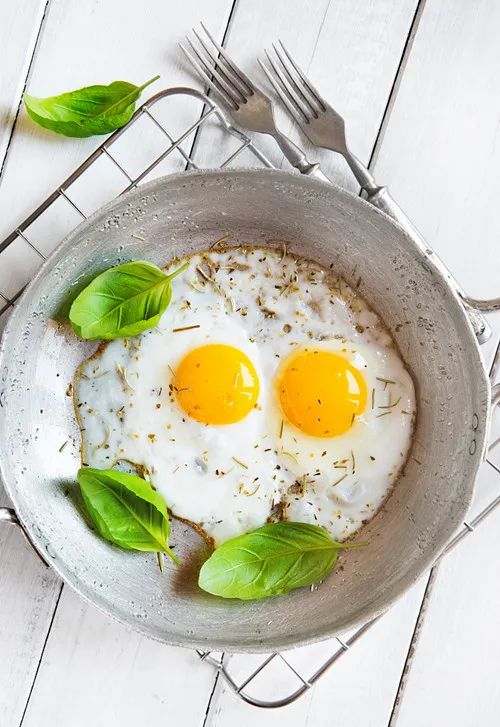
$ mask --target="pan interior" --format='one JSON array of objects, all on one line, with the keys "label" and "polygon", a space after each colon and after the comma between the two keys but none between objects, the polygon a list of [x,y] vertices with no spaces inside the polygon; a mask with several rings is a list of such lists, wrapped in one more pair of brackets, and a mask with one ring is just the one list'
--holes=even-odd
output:
[{"label": "pan interior", "polygon": [[[50,258],[15,309],[3,340],[1,362],[0,458],[4,479],[19,516],[39,549],[67,582],[102,609],[147,634],[170,643],[242,651],[269,651],[332,636],[371,618],[400,596],[434,560],[466,514],[484,443],[488,386],[474,336],[458,300],[430,263],[395,224],[363,202],[333,186],[279,172],[263,171],[185,173],[154,181],[110,205],[77,229]],[[391,330],[416,384],[419,416],[412,451],[404,474],[381,512],[366,526],[363,536],[371,545],[342,556],[341,565],[316,591],[301,590],[284,597],[245,603],[214,598],[197,589],[197,565],[208,555],[203,540],[188,526],[174,521],[172,539],[184,566],[167,565],[162,577],[153,557],[119,550],[98,539],[88,528],[78,511],[75,482],[79,437],[67,389],[77,365],[95,349],[95,344],[77,341],[62,321],[73,294],[100,270],[128,260],[144,259],[163,266],[174,257],[200,251],[227,234],[237,243],[265,245],[285,240],[291,251],[334,267],[351,285],[359,281],[359,290]]]}]

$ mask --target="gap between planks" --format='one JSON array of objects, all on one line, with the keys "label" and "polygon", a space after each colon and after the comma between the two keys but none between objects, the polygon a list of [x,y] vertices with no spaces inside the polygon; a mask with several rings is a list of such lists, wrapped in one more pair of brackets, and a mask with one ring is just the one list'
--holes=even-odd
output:
[{"label": "gap between planks", "polygon": [[22,727],[28,708],[42,662],[45,651],[51,632],[64,587],[64,583],[61,581],[59,592],[54,607],[43,645],[40,653],[39,658],[32,682],[26,700],[19,725],[19,727]]},{"label": "gap between planks", "polygon": [[[227,22],[222,36],[221,45],[224,47],[229,36],[235,14],[238,6],[239,0],[233,0],[228,16]],[[199,137],[202,130],[201,125],[196,129],[188,155],[188,158],[194,161],[194,155],[196,152],[199,142]],[[207,89],[203,86],[204,93],[209,97],[213,94],[211,89]],[[200,120],[205,113],[207,108],[206,104],[204,104],[200,113]],[[187,171],[189,167],[189,162],[186,162],[185,171]]]},{"label": "gap between planks", "polygon": [[384,139],[385,132],[389,122],[392,110],[395,104],[398,92],[406,67],[420,23],[421,18],[423,14],[427,0],[418,0],[414,15],[404,47],[402,52],[401,57],[387,101],[380,125],[371,153],[368,164],[368,168],[372,171],[376,163],[379,151]]},{"label": "gap between planks", "polygon": [[[208,721],[211,716],[213,706],[216,706],[217,700],[216,698],[218,686],[221,679],[221,672],[217,671],[215,675],[214,684],[208,699],[204,717],[203,722],[201,727],[208,727],[209,722]],[[224,652],[221,656],[221,663],[223,663],[225,657]]]},{"label": "gap between planks", "polygon": [[33,47],[33,49],[22,87],[15,115],[12,124],[8,139],[0,166],[0,185],[1,183],[3,174],[9,154],[11,144],[13,140],[27,85],[30,79],[36,56],[37,56],[43,29],[44,28],[51,0],[46,0],[43,12],[38,29]]}]

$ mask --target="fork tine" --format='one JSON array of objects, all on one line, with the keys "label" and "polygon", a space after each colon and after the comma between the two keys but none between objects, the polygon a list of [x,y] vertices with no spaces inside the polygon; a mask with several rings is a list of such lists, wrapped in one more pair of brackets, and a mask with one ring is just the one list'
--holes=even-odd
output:
[{"label": "fork tine", "polygon": [[299,108],[293,105],[292,100],[291,102],[282,88],[279,82],[259,58],[258,62],[276,92],[284,105],[287,109],[293,118],[299,125],[305,121],[307,124],[307,120],[304,116]]},{"label": "fork tine", "polygon": [[314,100],[318,103],[322,111],[326,111],[327,105],[319,93],[316,89],[311,83],[307,77],[301,69],[294,60],[289,52],[280,39],[279,43],[282,49],[289,61],[292,66],[303,82],[306,87]]},{"label": "fork tine", "polygon": [[238,96],[233,87],[228,84],[221,75],[219,71],[209,63],[199,50],[195,47],[188,36],[185,37],[190,46],[196,58],[212,81],[218,85],[232,101],[237,110],[241,102],[241,94]]},{"label": "fork tine", "polygon": [[311,120],[311,116],[317,117],[317,114],[313,109],[312,114],[309,110],[301,101],[290,84],[286,79],[280,69],[276,64],[267,50],[265,52],[275,79],[288,99],[299,112],[302,117],[300,123],[309,123]]},{"label": "fork tine", "polygon": [[289,84],[290,89],[302,102],[311,112],[316,119],[318,116],[318,112],[322,110],[318,105],[314,105],[309,96],[304,92],[302,83],[291,73],[289,66],[286,62],[277,46],[273,43],[272,46],[279,64],[283,70],[285,77]]},{"label": "fork tine", "polygon": [[221,57],[240,81],[246,86],[250,95],[254,94],[254,86],[251,80],[241,70],[238,66],[236,66],[225,50],[214,38],[203,23],[204,22],[199,22],[204,31],[219,53]]},{"label": "fork tine", "polygon": [[192,31],[207,55],[213,64],[213,67],[219,71],[221,75],[225,78],[229,86],[233,92],[240,96],[242,101],[244,102],[248,93],[247,89],[243,85],[241,81],[232,75],[230,71],[210,49],[194,27]]},{"label": "fork tine", "polygon": [[234,110],[238,110],[238,107],[234,100],[214,83],[209,75],[200,64],[192,55],[182,43],[179,43],[179,46],[193,67],[212,90],[216,92],[229,107]]}]

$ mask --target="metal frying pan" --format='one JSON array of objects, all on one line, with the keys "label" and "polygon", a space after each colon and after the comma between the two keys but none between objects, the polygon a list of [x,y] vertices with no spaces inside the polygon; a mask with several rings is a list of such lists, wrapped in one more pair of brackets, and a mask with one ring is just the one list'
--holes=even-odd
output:
[{"label": "metal frying pan", "polygon": [[[433,563],[467,512],[485,443],[491,392],[472,326],[461,298],[429,254],[392,221],[366,203],[332,185],[278,171],[193,172],[170,176],[150,183],[106,206],[67,238],[44,265],[19,302],[5,331],[0,356],[2,403],[0,418],[0,458],[2,475],[20,521],[36,548],[68,584],[101,609],[149,636],[177,645],[238,651],[273,651],[329,637],[366,621],[389,606]],[[205,556],[202,540],[187,526],[174,521],[173,541],[184,566],[167,565],[162,577],[152,556],[121,551],[96,537],[79,514],[72,495],[78,464],[78,433],[67,388],[76,367],[96,346],[76,339],[65,325],[56,323],[72,294],[99,270],[139,257],[164,266],[171,258],[200,250],[227,233],[240,242],[266,244],[269,239],[287,240],[290,250],[336,268],[350,283],[360,279],[360,291],[390,327],[416,382],[418,401],[417,431],[406,471],[381,512],[367,526],[363,536],[371,545],[342,555],[343,568],[330,575],[317,591],[301,590],[284,597],[245,603],[214,598],[196,588],[197,564]],[[73,436],[76,442],[58,450]]]}]

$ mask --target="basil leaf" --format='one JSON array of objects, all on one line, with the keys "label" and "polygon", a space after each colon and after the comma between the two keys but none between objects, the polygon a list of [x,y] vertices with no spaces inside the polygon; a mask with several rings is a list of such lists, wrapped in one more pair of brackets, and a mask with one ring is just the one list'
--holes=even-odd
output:
[{"label": "basil leaf", "polygon": [[170,302],[171,296],[171,280],[187,267],[187,263],[170,275],[166,275],[160,268],[146,262],[139,261],[126,263],[109,269],[99,275],[76,297],[71,306],[69,316],[74,332],[80,337],[86,339],[112,339],[136,335],[156,325]]},{"label": "basil leaf", "polygon": [[239,536],[220,545],[202,567],[199,576],[199,586],[209,593],[226,598],[236,598],[244,600],[258,599],[285,594],[293,589],[313,584],[324,579],[336,562],[339,549],[357,547],[361,544],[344,544],[334,541],[323,528],[310,524],[286,521],[266,525],[252,532]]},{"label": "basil leaf", "polygon": [[108,85],[93,85],[55,96],[44,98],[25,95],[24,100],[28,115],[39,125],[56,133],[71,137],[85,137],[102,134],[107,134],[125,125],[131,118],[135,110],[135,104],[144,89],[159,78],[158,74],[140,87],[124,81],[116,81]]},{"label": "basil leaf", "polygon": [[102,470],[89,467],[79,469],[78,480],[86,509],[99,534],[105,539],[124,549],[152,552],[165,552],[177,563],[177,559],[170,549],[168,543],[170,528],[166,504],[159,494],[143,479],[135,475],[127,474],[114,470]]}]

